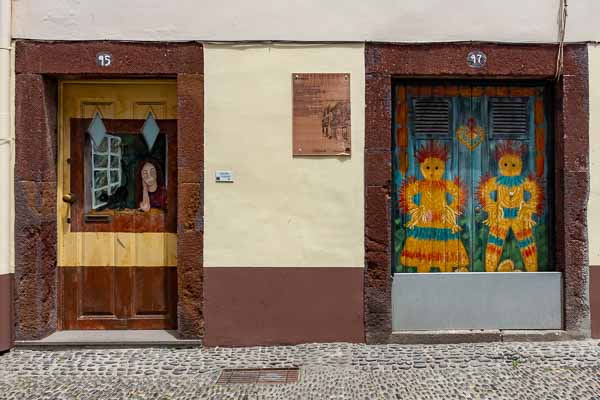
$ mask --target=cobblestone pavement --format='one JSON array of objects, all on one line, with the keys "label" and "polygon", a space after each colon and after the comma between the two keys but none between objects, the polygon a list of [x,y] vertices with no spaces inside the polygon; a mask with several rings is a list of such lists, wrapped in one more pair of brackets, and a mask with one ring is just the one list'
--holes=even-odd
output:
[{"label": "cobblestone pavement", "polygon": [[[282,347],[224,348],[203,349],[199,348],[76,349],[48,350],[16,349],[0,357],[0,399],[273,399],[562,399],[600,399],[600,341],[575,341],[571,342],[463,344],[457,345],[385,345],[375,346],[344,344],[312,344]],[[217,378],[222,368],[301,367],[299,383],[271,385],[215,385]]]}]

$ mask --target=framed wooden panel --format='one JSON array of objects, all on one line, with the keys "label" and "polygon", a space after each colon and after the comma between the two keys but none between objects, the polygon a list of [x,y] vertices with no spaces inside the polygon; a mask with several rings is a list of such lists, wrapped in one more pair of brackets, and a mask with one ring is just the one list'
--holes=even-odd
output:
[{"label": "framed wooden panel", "polygon": [[[86,210],[85,203],[86,194],[85,187],[85,175],[90,173],[85,169],[84,151],[73,151],[69,162],[71,169],[71,190],[76,200],[71,207],[71,232],[176,232],[177,178],[176,166],[177,158],[177,120],[158,120],[162,135],[166,136],[167,160],[165,179],[168,183],[167,190],[167,205],[166,210],[152,209],[148,212],[141,212],[136,209],[124,210],[113,210],[109,209],[99,212]],[[86,149],[87,135],[86,131],[92,120],[72,118],[71,123],[71,149]],[[129,134],[139,134],[144,120],[133,120],[105,119],[103,121],[108,131]],[[110,222],[99,222],[85,221],[86,217],[100,215],[110,217]]]}]

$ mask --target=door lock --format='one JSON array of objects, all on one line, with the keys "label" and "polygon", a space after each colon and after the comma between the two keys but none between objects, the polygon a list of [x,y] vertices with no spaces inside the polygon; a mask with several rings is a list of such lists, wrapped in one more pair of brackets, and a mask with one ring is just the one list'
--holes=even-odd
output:
[{"label": "door lock", "polygon": [[66,193],[62,198],[63,201],[67,203],[71,204],[75,203],[77,199],[75,195],[71,193]]}]

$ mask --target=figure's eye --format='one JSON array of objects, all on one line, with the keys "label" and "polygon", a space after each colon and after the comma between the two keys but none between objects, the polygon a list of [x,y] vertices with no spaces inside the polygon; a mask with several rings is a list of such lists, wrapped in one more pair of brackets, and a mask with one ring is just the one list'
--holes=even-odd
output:
[{"label": "figure's eye", "polygon": [[428,166],[425,168],[428,170],[431,168]]},{"label": "figure's eye", "polygon": [[513,167],[517,166],[513,163],[512,166]]},{"label": "figure's eye", "polygon": [[436,170],[438,170],[440,168],[436,166],[435,169]]},{"label": "figure's eye", "polygon": [[509,165],[506,163],[504,163],[504,166],[507,167]]}]

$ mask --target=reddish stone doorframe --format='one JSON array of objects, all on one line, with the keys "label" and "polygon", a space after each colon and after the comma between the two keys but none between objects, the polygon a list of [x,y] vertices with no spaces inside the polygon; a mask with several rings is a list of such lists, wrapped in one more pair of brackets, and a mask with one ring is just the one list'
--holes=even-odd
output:
[{"label": "reddish stone doorframe", "polygon": [[[392,82],[393,78],[414,79],[423,78],[502,79],[521,80],[530,79],[552,81],[555,71],[557,47],[552,45],[521,45],[478,43],[410,44],[384,44],[372,43],[365,46],[366,87],[365,198],[365,326],[367,343],[389,342],[391,333],[391,206],[390,202],[392,111]],[[589,176],[588,167],[589,144],[588,139],[588,69],[587,48],[585,44],[566,45],[564,60],[564,76],[554,84],[555,100],[555,165],[555,245],[557,270],[564,272],[564,329],[570,337],[590,337],[590,318],[588,292],[588,251],[586,214]],[[467,54],[476,49],[486,52],[488,64],[479,70],[468,67],[466,60]]]},{"label": "reddish stone doorframe", "polygon": [[[204,85],[202,44],[195,43],[56,42],[42,42],[22,40],[16,43],[16,82],[15,239],[15,333],[17,340],[40,339],[56,330],[58,313],[57,306],[56,224],[57,146],[57,78],[176,78],[178,102],[178,145],[177,170],[179,187],[177,204],[178,262],[178,331],[182,338],[196,338],[203,335],[202,301],[203,197],[203,107]],[[113,64],[107,68],[96,66],[95,55],[102,50],[113,54]]]}]

